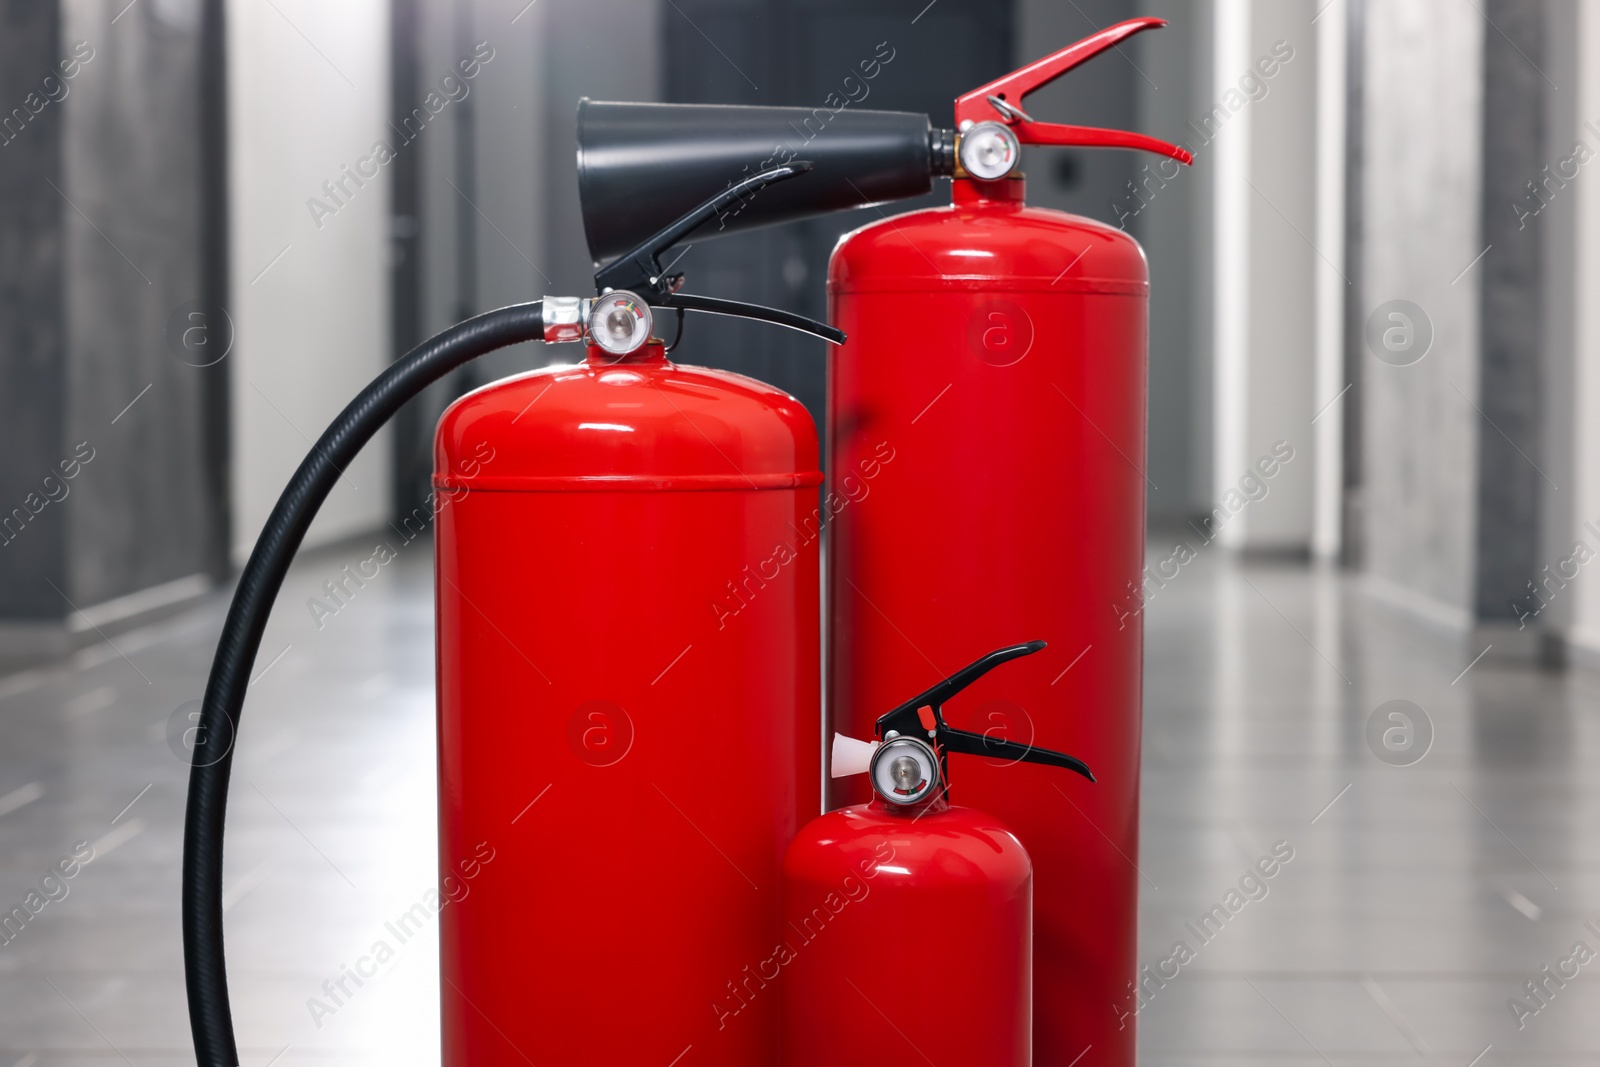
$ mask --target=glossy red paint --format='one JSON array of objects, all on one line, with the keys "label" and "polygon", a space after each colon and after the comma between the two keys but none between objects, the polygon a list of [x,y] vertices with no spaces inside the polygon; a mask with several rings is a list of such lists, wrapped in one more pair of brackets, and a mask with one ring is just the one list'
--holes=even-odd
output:
[{"label": "glossy red paint", "polygon": [[[875,716],[987,650],[1014,640],[1045,639],[1049,649],[980,680],[946,710],[952,725],[1075,754],[1094,768],[1098,785],[1031,765],[967,760],[951,798],[990,812],[1013,828],[1032,856],[1036,877],[1034,1047],[1040,1064],[1066,1064],[1092,1045],[1081,1067],[1134,1065],[1134,1026],[1116,1011],[1135,972],[1142,627],[1140,596],[1144,533],[1147,272],[1142,250],[1127,234],[1087,219],[1024,206],[1021,177],[991,183],[956,179],[953,204],[873,223],[841,239],[829,267],[832,320],[850,339],[831,353],[828,432],[835,480],[880,440],[897,452],[866,498],[833,519],[829,564],[829,709],[833,728],[852,737],[871,737]],[[864,800],[868,786],[858,779],[834,783],[832,804]]]},{"label": "glossy red paint", "polygon": [[819,810],[817,444],[812,420],[794,398],[745,377],[667,362],[658,343],[620,363],[591,348],[589,361],[509,378],[468,395],[444,413],[436,439],[437,597],[441,880],[448,903],[440,911],[444,1062],[447,1066],[668,1064],[693,1045],[693,1063],[736,1067],[776,1061],[780,1013],[775,995],[737,1012],[719,1012],[745,967],[766,957],[781,935],[778,896],[782,851],[800,824]]},{"label": "glossy red paint", "polygon": [[784,865],[785,962],[781,963],[786,1067],[882,1067],[887,1064],[935,1063],[941,1067],[1030,1067],[1031,871],[1028,855],[1011,832],[987,814],[935,800],[927,808],[895,809],[878,800],[832,812],[806,825],[789,848]]}]

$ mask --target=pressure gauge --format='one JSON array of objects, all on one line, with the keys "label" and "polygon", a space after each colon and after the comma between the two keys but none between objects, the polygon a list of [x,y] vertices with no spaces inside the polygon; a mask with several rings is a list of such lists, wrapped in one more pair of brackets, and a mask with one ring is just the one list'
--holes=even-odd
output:
[{"label": "pressure gauge", "polygon": [[962,133],[959,146],[959,159],[964,170],[973,177],[983,180],[994,180],[1005,177],[1015,168],[1020,156],[1020,144],[1014,132],[1006,125],[991,120],[974,124]]},{"label": "pressure gauge", "polygon": [[916,738],[902,736],[882,743],[873,755],[870,772],[875,791],[887,802],[899,805],[909,805],[925,799],[939,783],[939,766],[937,756],[931,746]]},{"label": "pressure gauge", "polygon": [[649,307],[634,293],[624,290],[615,290],[594,300],[589,311],[588,330],[592,342],[612,355],[621,356],[636,351],[650,339],[652,327],[652,317]]}]

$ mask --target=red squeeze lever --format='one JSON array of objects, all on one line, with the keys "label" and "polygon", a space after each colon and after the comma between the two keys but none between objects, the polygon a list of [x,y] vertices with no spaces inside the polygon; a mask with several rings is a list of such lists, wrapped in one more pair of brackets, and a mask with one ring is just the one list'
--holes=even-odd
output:
[{"label": "red squeeze lever", "polygon": [[1146,150],[1165,155],[1188,165],[1194,157],[1188,150],[1147,135],[1121,130],[1034,121],[1020,106],[1025,97],[1087,60],[1140,31],[1167,26],[1165,19],[1147,17],[1128,20],[1100,31],[1016,71],[960,96],[955,102],[954,115],[958,129],[964,133],[970,124],[999,120],[1011,128],[1020,144],[1116,147]]}]

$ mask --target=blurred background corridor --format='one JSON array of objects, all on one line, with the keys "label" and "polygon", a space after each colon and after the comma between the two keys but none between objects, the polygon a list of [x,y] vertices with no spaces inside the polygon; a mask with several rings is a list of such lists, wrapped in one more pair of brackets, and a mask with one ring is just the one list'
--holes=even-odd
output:
[{"label": "blurred background corridor", "polygon": [[[349,397],[411,346],[469,314],[547,294],[591,291],[573,163],[578,99],[818,105],[842,92],[858,107],[925,111],[947,126],[954,95],[1114,22],[1144,14],[1171,20],[1029,98],[1039,119],[1139,130],[1192,149],[1192,169],[1128,152],[1076,149],[1024,156],[1029,200],[1122,227],[1143,243],[1151,270],[1147,570],[1119,609],[1146,625],[1144,794],[1140,961],[1156,972],[1191,924],[1282,842],[1294,858],[1174,979],[1142,981],[1121,1008],[1148,1064],[1600,1064],[1600,996],[1589,966],[1600,945],[1600,582],[1588,573],[1600,545],[1600,182],[1599,0],[203,0],[0,0],[0,912],[86,840],[68,892],[0,942],[0,1066],[191,1063],[177,919],[188,713],[200,696],[233,579],[294,467]],[[332,1013],[323,990],[434,885],[433,611],[428,503],[433,424],[452,399],[497,377],[582,355],[525,345],[480,361],[431,388],[351,466],[313,528],[261,648],[235,770],[225,906],[244,1064],[438,1063],[437,929],[426,926]],[[880,217],[871,209],[693,244],[680,262],[697,291],[825,317],[827,255],[841,234]],[[680,358],[743,372],[789,390],[822,421],[825,344],[739,320],[690,319]],[[395,557],[354,596],[328,599],[324,590],[384,545]],[[1397,708],[1408,736],[1384,740]]]}]

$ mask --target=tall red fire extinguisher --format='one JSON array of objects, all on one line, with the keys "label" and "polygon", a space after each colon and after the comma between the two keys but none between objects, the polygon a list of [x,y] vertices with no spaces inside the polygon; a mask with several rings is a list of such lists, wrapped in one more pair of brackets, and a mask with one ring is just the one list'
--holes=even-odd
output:
[{"label": "tall red fire extinguisher", "polygon": [[[651,309],[707,311],[756,318],[842,341],[838,330],[780,311],[683,293],[660,255],[728,205],[810,169],[791,161],[717,192],[598,271],[595,298],[551,297],[472,318],[412,351],[346,407],[286,488],[238,583],[201,709],[203,735],[233,737],[263,626],[299,541],[343,466],[404,401],[466,360],[518,341],[588,341],[587,359],[498,381],[455,402],[437,428],[435,478],[439,765],[440,926],[443,1063],[448,1067],[557,1063],[590,1067],[687,1062],[732,1067],[778,1061],[779,1005],[772,997],[727,1020],[716,1011],[732,981],[780,937],[779,875],[784,845],[819,806],[820,585],[817,529],[818,443],[812,420],[798,400],[755,380],[669,361]],[[238,1065],[223,963],[221,894],[223,817],[232,747],[218,759],[193,764],[185,835],[184,926],[192,1031],[204,1067]],[[759,768],[764,786],[755,800],[709,768]]]},{"label": "tall red fire extinguisher", "polygon": [[[1065,768],[1094,781],[1087,765],[1072,756],[948,726],[943,705],[988,671],[1005,662],[1043,650],[1044,642],[1030,642],[990,653],[878,718],[872,744],[835,734],[830,773],[835,779],[864,774],[876,799],[830,812],[803,828],[784,857],[784,939],[772,971],[783,986],[785,1067],[877,1067],[885,1063],[926,1062],[954,1067],[1032,1067],[1032,868],[1027,851],[1007,827],[988,813],[950,805],[949,752]],[[1017,778],[1050,777],[1049,771],[1019,768]]]}]

